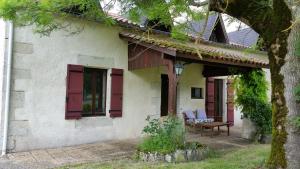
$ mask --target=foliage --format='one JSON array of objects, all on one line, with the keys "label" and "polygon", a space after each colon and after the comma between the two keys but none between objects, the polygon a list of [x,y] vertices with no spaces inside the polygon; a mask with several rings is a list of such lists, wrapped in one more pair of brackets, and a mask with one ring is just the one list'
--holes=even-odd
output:
[{"label": "foliage", "polygon": [[299,38],[296,43],[295,52],[296,56],[300,57],[300,38]]},{"label": "foliage", "polygon": [[237,76],[235,80],[236,96],[235,102],[237,106],[241,107],[245,117],[251,119],[255,123],[258,128],[258,134],[263,134],[271,132],[272,116],[272,109],[270,103],[268,103],[267,90],[268,92],[268,84],[265,77],[265,73],[261,70],[254,70]]},{"label": "foliage", "polygon": [[299,85],[297,86],[296,87],[294,90],[294,93],[297,101],[300,101],[300,85]]},{"label": "foliage", "polygon": [[[267,102],[259,100],[257,97],[253,97],[243,96],[244,103],[242,104],[249,106],[249,108],[248,110],[244,110],[243,108],[244,116],[247,118],[251,119],[251,121],[255,123],[258,128],[257,134],[264,134],[271,133],[272,129],[272,111],[271,104]],[[251,109],[250,107],[251,104]]]},{"label": "foliage", "polygon": [[253,145],[248,147],[241,149],[220,154],[221,155],[213,156],[203,161],[196,162],[182,163],[149,163],[139,162],[128,160],[122,160],[105,162],[95,163],[90,163],[64,166],[59,168],[60,169],[100,169],[98,168],[105,169],[113,169],[111,168],[120,169],[179,169],[255,169],[265,169],[264,165],[267,157],[270,153],[270,145]]},{"label": "foliage", "polygon": [[300,129],[300,116],[297,116],[291,119],[291,124],[297,128],[298,129]]},{"label": "foliage", "polygon": [[205,14],[203,9],[197,9],[189,7],[189,1],[175,0],[163,1],[165,0],[144,0],[140,1],[130,0],[115,0],[107,2],[103,0],[38,0],[40,1],[32,0],[0,0],[0,16],[6,20],[11,20],[19,26],[30,25],[35,25],[35,32],[39,33],[42,35],[48,35],[53,31],[59,29],[63,29],[69,32],[75,33],[83,29],[72,26],[71,22],[75,17],[69,17],[70,15],[77,16],[77,18],[83,18],[86,20],[101,21],[109,25],[111,25],[116,22],[107,15],[107,11],[114,6],[117,1],[121,6],[123,14],[128,16],[132,21],[140,22],[145,16],[150,20],[159,20],[160,24],[168,25],[172,27],[172,37],[181,40],[186,38],[186,31],[188,23],[192,21],[198,21],[204,18]]},{"label": "foliage", "polygon": [[31,25],[35,24],[35,31],[43,35],[49,35],[53,31],[59,29],[65,29],[72,32],[72,28],[70,28],[70,22],[72,19],[69,15],[74,15],[80,18],[84,18],[88,20],[101,20],[108,24],[112,24],[113,20],[108,18],[106,14],[102,10],[98,0],[94,0],[42,0],[38,1],[34,0],[0,0],[0,16],[6,20],[13,20],[15,24],[20,26]]},{"label": "foliage", "polygon": [[150,118],[147,118],[148,124],[143,130],[143,133],[147,134],[148,137],[143,140],[143,141],[138,147],[139,150],[145,152],[158,152],[164,154],[168,153],[173,152],[178,149],[180,149],[184,147],[185,135],[185,130],[182,121],[177,118],[173,117],[169,117],[161,121],[158,119],[154,119],[150,120]]}]

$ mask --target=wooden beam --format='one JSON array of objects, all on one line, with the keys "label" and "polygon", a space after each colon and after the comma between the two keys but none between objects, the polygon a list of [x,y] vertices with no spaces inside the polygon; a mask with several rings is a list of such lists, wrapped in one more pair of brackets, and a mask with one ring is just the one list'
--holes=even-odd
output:
[{"label": "wooden beam", "polygon": [[247,62],[237,61],[233,59],[222,59],[208,55],[202,54],[203,58],[202,59],[200,58],[195,54],[191,54],[179,52],[176,49],[172,48],[164,47],[160,47],[154,44],[151,44],[147,43],[120,35],[120,38],[130,42],[129,44],[131,43],[135,44],[146,47],[146,48],[158,51],[165,54],[169,56],[178,57],[175,59],[179,59],[181,58],[193,60],[193,62],[199,61],[203,62],[207,62],[219,64],[223,64],[227,65],[243,67],[260,68],[269,68],[269,66],[267,65],[257,64],[255,63],[251,63],[251,61]]},{"label": "wooden beam", "polygon": [[177,87],[177,79],[176,74],[174,70],[174,60],[164,59],[164,65],[168,66],[167,67],[167,71],[169,80],[169,84],[168,101],[168,111],[169,115],[174,115],[175,117],[177,113],[176,109]]},{"label": "wooden beam", "polygon": [[[223,76],[227,76],[234,75],[252,70],[252,68],[244,68],[230,67],[225,67],[211,66],[205,65],[202,73],[204,77],[210,77]],[[232,72],[230,69],[231,68],[234,70]]]},{"label": "wooden beam", "polygon": [[131,44],[129,45],[128,46],[128,69],[131,70],[142,69],[146,68],[157,67],[163,64],[163,53],[150,48],[145,47],[140,45],[135,44]]},{"label": "wooden beam", "polygon": [[189,54],[183,53],[179,53],[178,51],[177,56],[178,57],[180,57],[193,60],[195,61],[210,62],[210,63],[223,64],[227,65],[243,67],[260,68],[269,68],[269,66],[267,65],[262,65],[250,63],[238,62],[227,59],[227,60],[218,59],[211,56],[206,55],[202,54],[202,59],[200,58],[196,55]]},{"label": "wooden beam", "polygon": [[167,54],[172,56],[176,56],[176,49],[172,48],[165,48],[159,47],[154,44],[151,44],[136,40],[135,40],[131,38],[120,36],[120,38],[129,42],[143,46],[148,48],[151,49]]}]

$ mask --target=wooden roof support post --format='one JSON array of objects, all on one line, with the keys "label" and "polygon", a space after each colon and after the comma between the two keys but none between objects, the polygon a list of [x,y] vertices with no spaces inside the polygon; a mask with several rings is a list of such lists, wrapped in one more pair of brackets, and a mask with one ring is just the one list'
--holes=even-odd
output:
[{"label": "wooden roof support post", "polygon": [[177,80],[178,82],[174,68],[174,62],[173,60],[165,59],[164,58],[164,62],[167,67],[167,71],[169,80],[169,84],[168,101],[169,99],[168,106],[168,111],[169,115],[174,115],[175,117],[177,113],[176,108],[177,89]]}]

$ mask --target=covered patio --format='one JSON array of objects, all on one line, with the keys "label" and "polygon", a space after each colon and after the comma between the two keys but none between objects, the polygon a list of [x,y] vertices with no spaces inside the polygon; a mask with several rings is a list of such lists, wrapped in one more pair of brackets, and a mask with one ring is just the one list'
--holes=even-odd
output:
[{"label": "covered patio", "polygon": [[[140,140],[138,139],[130,139],[132,140],[112,141],[102,142],[90,144],[52,149],[35,150],[26,152],[11,153],[4,157],[0,158],[0,166],[5,169],[20,168],[32,169],[53,168],[67,165],[71,165],[85,163],[102,162],[106,162],[110,161],[114,162],[119,161],[126,160],[126,163],[134,161],[133,156],[136,150],[136,146]],[[201,143],[207,145],[214,150],[223,152],[241,149],[246,148],[252,145],[248,140],[243,139],[239,137],[240,133],[238,128],[233,128],[231,136],[229,137],[223,135],[219,135],[213,138],[208,136],[204,136],[200,137],[198,133],[188,133],[186,137],[188,141],[196,141]]]},{"label": "covered patio", "polygon": [[[124,31],[119,34],[120,38],[128,42],[128,69],[131,71],[159,67],[163,67],[164,71],[162,75],[161,96],[166,95],[166,99],[161,98],[161,107],[160,111],[161,116],[168,114],[181,114],[184,109],[194,109],[199,108],[205,110],[208,117],[213,117],[215,121],[222,122],[227,122],[234,125],[234,90],[232,86],[232,81],[230,76],[249,71],[253,69],[262,68],[268,68],[268,60],[265,52],[255,52],[240,46],[213,42],[201,39],[195,39],[191,38],[186,41],[180,41],[172,39],[169,34],[151,32],[129,31]],[[194,81],[186,85],[186,81],[197,78],[200,80]],[[198,98],[194,98],[193,91],[197,94],[201,93]],[[202,83],[199,87],[193,88],[199,84],[195,83]],[[185,105],[191,105],[190,102],[194,103],[189,107]],[[164,82],[163,78],[167,79]]]}]

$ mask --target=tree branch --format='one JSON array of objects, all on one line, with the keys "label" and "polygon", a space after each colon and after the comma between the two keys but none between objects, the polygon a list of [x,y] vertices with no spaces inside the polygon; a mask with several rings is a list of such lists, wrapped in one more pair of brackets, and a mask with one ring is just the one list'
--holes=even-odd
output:
[{"label": "tree branch", "polygon": [[203,6],[208,5],[210,0],[206,0],[203,2],[196,2],[193,0],[191,0],[190,3],[190,5],[194,6],[199,7]]},{"label": "tree branch", "polygon": [[256,0],[210,0],[210,10],[218,12],[227,14],[238,19],[254,29],[257,33],[262,34],[264,34],[266,30],[266,26],[267,24],[268,26],[272,19],[273,9],[267,3],[265,4]]}]

